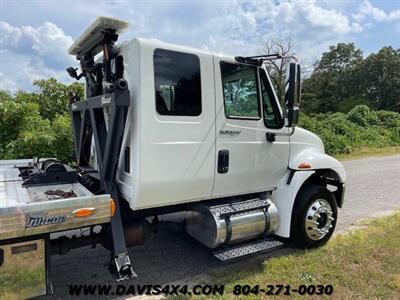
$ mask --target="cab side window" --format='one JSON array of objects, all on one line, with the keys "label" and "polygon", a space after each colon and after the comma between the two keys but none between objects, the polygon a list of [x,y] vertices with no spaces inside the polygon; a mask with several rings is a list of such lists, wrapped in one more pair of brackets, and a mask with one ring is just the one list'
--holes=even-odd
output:
[{"label": "cab side window", "polygon": [[226,117],[231,118],[238,118],[259,120],[261,115],[258,97],[258,89],[257,68],[255,67],[221,62],[221,68],[223,91],[224,96],[225,112]]},{"label": "cab side window", "polygon": [[274,96],[271,86],[264,69],[259,69],[261,85],[261,91],[263,110],[264,118],[264,122],[266,127],[275,129],[283,127],[283,120],[276,102]]},{"label": "cab side window", "polygon": [[201,91],[200,68],[200,62],[198,57],[192,54],[162,49],[155,49],[154,56],[155,97],[156,101],[156,110],[161,115],[197,116],[201,114]]}]

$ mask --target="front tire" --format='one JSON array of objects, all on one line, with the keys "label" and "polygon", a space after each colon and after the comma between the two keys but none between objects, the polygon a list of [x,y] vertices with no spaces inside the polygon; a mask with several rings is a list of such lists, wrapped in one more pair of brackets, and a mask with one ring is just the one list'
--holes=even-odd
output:
[{"label": "front tire", "polygon": [[331,237],[335,229],[337,218],[337,204],[333,193],[324,187],[310,184],[300,190],[295,203],[292,215],[291,230],[290,241],[300,248],[314,248],[324,245]]}]

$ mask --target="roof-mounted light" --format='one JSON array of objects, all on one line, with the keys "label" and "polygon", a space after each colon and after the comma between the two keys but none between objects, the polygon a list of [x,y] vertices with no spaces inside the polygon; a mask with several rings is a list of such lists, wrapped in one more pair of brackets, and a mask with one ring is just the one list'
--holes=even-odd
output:
[{"label": "roof-mounted light", "polygon": [[[87,45],[91,43],[92,40],[96,40],[96,37],[101,35],[105,32],[109,32],[118,35],[124,32],[128,28],[129,24],[128,22],[122,20],[106,17],[100,16],[92,23],[70,47],[68,50],[69,54],[78,56],[83,52],[90,50]],[[97,49],[95,50],[100,52],[102,50],[100,47],[100,51]],[[98,53],[92,53],[93,56]]]}]

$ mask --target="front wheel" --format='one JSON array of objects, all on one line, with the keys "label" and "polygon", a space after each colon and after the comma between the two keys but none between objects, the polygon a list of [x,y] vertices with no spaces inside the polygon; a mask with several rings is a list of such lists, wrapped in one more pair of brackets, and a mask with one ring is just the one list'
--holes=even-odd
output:
[{"label": "front wheel", "polygon": [[300,193],[297,197],[293,210],[292,219],[290,241],[302,248],[312,248],[324,245],[331,237],[335,229],[337,218],[337,205],[335,197],[329,190],[324,187],[316,185],[309,185],[300,191]]}]

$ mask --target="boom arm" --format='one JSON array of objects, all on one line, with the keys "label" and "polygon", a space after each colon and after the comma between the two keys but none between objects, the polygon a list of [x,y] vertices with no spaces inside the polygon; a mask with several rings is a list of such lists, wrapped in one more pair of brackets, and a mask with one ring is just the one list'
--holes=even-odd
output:
[{"label": "boom arm", "polygon": [[[114,46],[120,32],[128,26],[126,22],[108,18],[99,17],[70,48],[69,53],[75,55],[81,63],[83,75],[86,79],[86,99],[82,101],[76,101],[71,104],[72,123],[76,153],[77,165],[80,170],[86,170],[90,169],[91,144],[93,139],[94,141],[100,181],[100,185],[106,193],[110,194],[116,205],[116,211],[111,220],[111,229],[113,245],[111,268],[119,280],[135,276],[127,251],[121,215],[121,203],[116,177],[127,113],[130,103],[130,95],[127,83],[122,77],[123,71],[122,57],[117,56]],[[103,51],[103,63],[95,63],[94,56]],[[104,114],[105,107],[110,112],[110,118],[106,121]],[[114,60],[115,69],[112,73],[111,60]],[[76,73],[69,71],[75,78]]]}]

